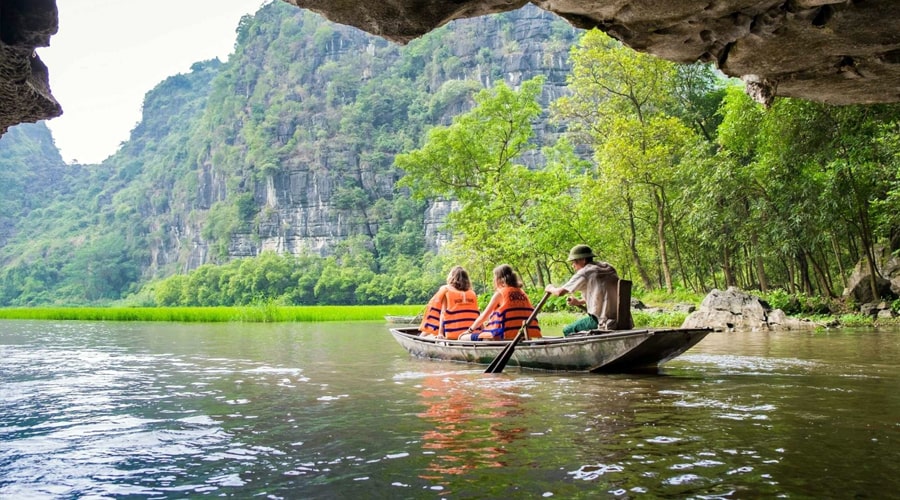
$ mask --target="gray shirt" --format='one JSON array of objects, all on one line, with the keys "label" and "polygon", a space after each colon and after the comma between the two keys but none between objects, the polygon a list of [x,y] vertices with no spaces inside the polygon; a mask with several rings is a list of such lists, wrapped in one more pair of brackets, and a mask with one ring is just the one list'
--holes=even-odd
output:
[{"label": "gray shirt", "polygon": [[586,265],[575,273],[572,277],[562,288],[570,292],[581,291],[585,300],[587,312],[597,318],[601,328],[614,326],[617,318],[618,302],[618,276],[615,269],[606,262],[594,262]]}]

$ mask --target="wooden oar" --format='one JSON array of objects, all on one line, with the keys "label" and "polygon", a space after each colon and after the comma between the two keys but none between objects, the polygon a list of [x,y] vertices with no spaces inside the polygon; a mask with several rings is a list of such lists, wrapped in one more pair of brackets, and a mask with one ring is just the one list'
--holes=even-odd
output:
[{"label": "wooden oar", "polygon": [[550,296],[550,292],[546,292],[531,314],[519,330],[517,334],[501,352],[495,358],[485,370],[484,373],[500,373],[505,367],[512,355],[516,346],[526,335],[528,326],[534,319],[538,313]]}]

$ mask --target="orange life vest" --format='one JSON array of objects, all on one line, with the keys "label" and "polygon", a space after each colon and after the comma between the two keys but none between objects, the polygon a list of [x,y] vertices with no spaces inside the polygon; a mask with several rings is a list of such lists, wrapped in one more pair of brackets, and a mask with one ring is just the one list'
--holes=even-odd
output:
[{"label": "orange life vest", "polygon": [[[470,327],[479,314],[477,297],[473,290],[460,291],[446,285],[441,287],[429,302],[419,329],[423,334],[436,335],[440,334],[440,326],[443,322],[444,334],[446,338],[455,340]],[[444,308],[444,301],[446,297],[446,308]],[[440,318],[443,310],[443,320]]]},{"label": "orange life vest", "polygon": [[[522,289],[508,286],[497,290],[501,295],[498,306],[490,315],[484,329],[485,332],[490,332],[494,340],[513,339],[522,325],[532,313],[534,309],[527,295]],[[542,337],[536,318],[528,325],[527,338],[537,338]]]}]

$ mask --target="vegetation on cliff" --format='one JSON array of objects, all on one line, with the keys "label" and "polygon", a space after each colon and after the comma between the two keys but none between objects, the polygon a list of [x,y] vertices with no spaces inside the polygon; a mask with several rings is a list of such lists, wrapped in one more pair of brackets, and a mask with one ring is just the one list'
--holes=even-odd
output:
[{"label": "vegetation on cliff", "polygon": [[[226,62],[206,61],[161,83],[146,95],[142,120],[116,154],[100,165],[63,165],[39,125],[29,135],[9,133],[0,142],[0,204],[0,305],[103,304],[122,299],[141,305],[352,304],[423,303],[455,262],[470,268],[480,292],[489,292],[491,267],[510,262],[534,288],[567,278],[566,251],[576,243],[588,243],[636,284],[638,295],[659,289],[671,296],[732,286],[827,298],[838,295],[857,261],[879,273],[876,247],[900,248],[900,106],[831,106],[781,98],[767,111],[705,65],[680,66],[630,51],[598,32],[581,33],[537,9],[453,23],[401,47],[275,1],[240,22],[234,55]],[[441,227],[429,214],[452,202],[455,208]]]}]

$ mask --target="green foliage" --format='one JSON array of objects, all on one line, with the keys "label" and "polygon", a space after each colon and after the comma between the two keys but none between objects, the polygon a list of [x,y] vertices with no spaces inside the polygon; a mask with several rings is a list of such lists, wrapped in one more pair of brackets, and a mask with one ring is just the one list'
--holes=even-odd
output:
[{"label": "green foliage", "polygon": [[828,300],[819,296],[808,296],[802,293],[798,293],[792,294],[782,289],[774,289],[758,295],[773,309],[780,309],[789,315],[811,316],[812,315],[826,315],[834,312],[832,303]]},{"label": "green foliage", "polygon": [[679,304],[690,304],[699,305],[703,300],[706,294],[697,293],[691,290],[683,288],[676,288],[673,293],[669,293],[662,289],[656,289],[647,291],[637,288],[633,290],[633,297],[638,298],[646,305],[654,307],[664,307]]},{"label": "green foliage", "polygon": [[[501,83],[474,96],[476,106],[466,113],[456,116],[450,126],[432,127],[422,148],[397,156],[394,163],[407,173],[398,185],[409,188],[417,199],[454,199],[460,206],[448,217],[448,228],[455,236],[453,244],[457,253],[478,255],[479,262],[510,263],[532,284],[542,285],[547,277],[548,260],[557,254],[571,236],[564,233],[571,215],[553,209],[552,205],[566,200],[584,164],[565,140],[543,149],[544,167],[533,170],[519,162],[539,149],[534,140],[533,124],[542,113],[538,100],[544,80],[536,78],[522,83],[517,91]],[[463,260],[470,268],[479,264]]]},{"label": "green foliage", "polygon": [[841,326],[848,327],[870,327],[874,325],[875,321],[871,316],[856,314],[844,314],[839,317],[839,322]]},{"label": "green foliage", "polygon": [[642,311],[633,311],[632,314],[634,323],[636,328],[676,328],[681,326],[688,315],[688,313],[671,311],[659,313],[650,313]]},{"label": "green foliage", "polygon": [[782,289],[772,289],[759,297],[774,309],[781,309],[787,314],[792,315],[800,312],[799,304],[799,300],[794,296]]},{"label": "green foliage", "polygon": [[427,302],[431,295],[444,281],[445,271],[437,268],[427,273],[421,257],[398,255],[392,264],[379,273],[373,271],[375,260],[371,251],[359,246],[364,242],[358,239],[349,241],[335,256],[329,257],[279,255],[272,252],[265,252],[258,257],[234,260],[222,265],[205,264],[185,275],[178,274],[150,283],[136,295],[144,300],[152,299],[155,305],[168,307],[183,306],[197,306],[204,307],[222,305],[247,306],[265,304],[291,305],[420,304]]}]

